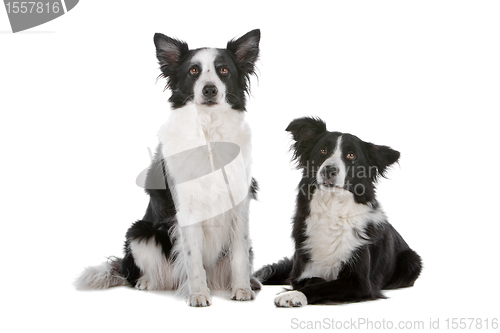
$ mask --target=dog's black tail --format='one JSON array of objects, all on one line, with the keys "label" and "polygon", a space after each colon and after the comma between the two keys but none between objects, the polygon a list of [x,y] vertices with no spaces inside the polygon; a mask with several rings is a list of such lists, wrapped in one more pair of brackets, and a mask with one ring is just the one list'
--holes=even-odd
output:
[{"label": "dog's black tail", "polygon": [[254,277],[258,279],[263,285],[283,285],[290,284],[289,280],[292,267],[292,260],[286,257],[278,262],[273,264],[264,266],[256,272],[255,271]]}]

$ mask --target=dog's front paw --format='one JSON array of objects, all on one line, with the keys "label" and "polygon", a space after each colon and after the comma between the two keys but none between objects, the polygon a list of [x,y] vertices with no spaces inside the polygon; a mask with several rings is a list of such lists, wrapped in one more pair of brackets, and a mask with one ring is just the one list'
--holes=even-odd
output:
[{"label": "dog's front paw", "polygon": [[194,293],[189,296],[189,298],[188,302],[189,306],[198,307],[203,307],[210,306],[211,304],[211,299],[210,295],[202,293]]},{"label": "dog's front paw", "polygon": [[137,282],[135,286],[136,289],[141,290],[143,291],[148,290],[149,281],[143,275]]},{"label": "dog's front paw", "polygon": [[236,288],[238,289],[233,289],[232,296],[232,300],[240,301],[244,301],[253,300],[255,297],[255,293],[249,288]]},{"label": "dog's front paw", "polygon": [[278,307],[299,307],[307,305],[307,298],[302,292],[298,291],[289,291],[278,295],[275,299],[275,305]]}]

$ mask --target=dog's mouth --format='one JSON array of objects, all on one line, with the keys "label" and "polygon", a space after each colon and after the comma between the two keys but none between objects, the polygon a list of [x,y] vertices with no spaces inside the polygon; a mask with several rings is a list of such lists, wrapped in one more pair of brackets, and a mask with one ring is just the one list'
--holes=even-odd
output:
[{"label": "dog's mouth", "polygon": [[218,104],[218,103],[210,99],[211,100],[207,100],[202,103],[203,105],[212,106]]},{"label": "dog's mouth", "polygon": [[344,189],[344,187],[339,185],[335,184],[335,182],[329,181],[323,181],[320,185],[325,188],[330,189],[336,188],[340,189]]}]

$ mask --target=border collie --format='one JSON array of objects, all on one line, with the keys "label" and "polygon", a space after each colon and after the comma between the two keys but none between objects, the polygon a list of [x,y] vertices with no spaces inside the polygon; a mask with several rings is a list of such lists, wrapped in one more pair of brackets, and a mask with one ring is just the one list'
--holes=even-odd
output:
[{"label": "border collie", "polygon": [[327,302],[353,302],[383,298],[382,290],[413,286],[422,269],[420,256],[412,250],[388,221],[375,196],[375,183],[380,176],[384,176],[389,166],[398,161],[400,153],[388,147],[365,142],[350,134],[327,131],[325,122],[317,118],[306,117],[293,120],[286,129],[293,135],[294,143],[291,148],[294,153],[293,157],[304,174],[299,184],[292,235],[295,243],[295,253],[292,259],[285,258],[277,263],[265,266],[253,275],[264,284],[292,284],[293,290],[279,294],[274,301],[277,307],[294,307]]},{"label": "border collie", "polygon": [[100,289],[120,285],[130,285],[142,290],[177,290],[187,299],[190,306],[208,306],[212,303],[209,289],[231,290],[231,299],[241,301],[253,300],[255,296],[252,290],[261,289],[258,281],[252,278],[252,256],[248,226],[249,200],[256,197],[257,183],[251,176],[251,131],[245,120],[246,96],[249,92],[250,76],[255,73],[255,64],[259,54],[260,30],[256,29],[228,42],[226,49],[204,48],[190,50],[185,42],[157,33],[154,39],[162,77],[167,81],[166,88],[172,91],[169,101],[173,109],[168,120],[159,131],[159,146],[148,170],[145,185],[150,201],[143,219],[134,223],[127,232],[123,259],[113,258],[99,266],[86,268],[76,282],[78,289]]}]

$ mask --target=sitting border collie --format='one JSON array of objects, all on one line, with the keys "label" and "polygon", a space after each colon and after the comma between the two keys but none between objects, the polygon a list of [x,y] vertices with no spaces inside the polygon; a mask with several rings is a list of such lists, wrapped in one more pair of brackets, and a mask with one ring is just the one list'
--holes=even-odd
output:
[{"label": "sitting border collie", "polygon": [[188,300],[188,305],[204,307],[211,304],[210,289],[231,290],[232,300],[245,301],[255,298],[253,290],[260,289],[260,284],[252,277],[252,257],[248,226],[249,201],[256,196],[257,184],[251,176],[251,131],[245,120],[246,95],[249,91],[250,76],[255,73],[255,64],[259,54],[260,30],[256,29],[228,42],[226,49],[204,48],[190,50],[185,42],[158,33],[153,36],[162,76],[172,93],[169,99],[173,109],[169,119],[159,132],[159,146],[148,170],[145,185],[150,201],[143,219],[134,223],[127,232],[123,259],[113,258],[100,266],[87,268],[77,280],[75,285],[80,289],[97,289],[129,284],[141,290],[179,290]]},{"label": "sitting border collie", "polygon": [[400,153],[388,147],[365,142],[353,135],[327,131],[325,123],[321,119],[305,117],[293,120],[286,129],[293,135],[294,143],[291,148],[294,153],[293,158],[303,170],[303,177],[299,184],[292,235],[295,243],[295,253],[292,260],[285,258],[277,263],[263,267],[253,275],[264,284],[292,284],[293,290],[278,294],[274,303],[279,307],[294,307],[327,302],[353,302],[383,298],[381,290],[413,286],[422,269],[420,256],[411,249],[389,222],[375,197],[375,183],[380,176],[384,176],[389,166],[399,160]]}]

